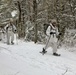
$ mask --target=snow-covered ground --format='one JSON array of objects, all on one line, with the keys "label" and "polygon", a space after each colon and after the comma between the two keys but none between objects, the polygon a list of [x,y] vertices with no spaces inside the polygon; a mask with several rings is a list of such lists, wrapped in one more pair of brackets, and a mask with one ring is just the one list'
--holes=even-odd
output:
[{"label": "snow-covered ground", "polygon": [[5,44],[2,42],[0,42],[0,75],[76,75],[76,53],[68,51],[67,49],[63,48],[58,49],[58,53],[62,54],[61,55],[60,57],[53,56],[52,53],[52,48],[47,49],[48,52],[44,55],[43,55],[39,53],[42,49],[44,45],[39,44],[35,44],[32,42],[28,42],[18,41],[18,45],[16,42],[15,45],[7,45],[5,42]]}]

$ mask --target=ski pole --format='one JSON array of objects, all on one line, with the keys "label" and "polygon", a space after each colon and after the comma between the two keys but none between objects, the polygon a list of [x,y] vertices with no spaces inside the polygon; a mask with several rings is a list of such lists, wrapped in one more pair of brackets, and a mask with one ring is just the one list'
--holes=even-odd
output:
[{"label": "ski pole", "polygon": [[16,32],[16,43],[18,46],[18,34]]},{"label": "ski pole", "polygon": [[51,35],[50,35],[45,46],[45,51],[47,47],[50,39]]}]

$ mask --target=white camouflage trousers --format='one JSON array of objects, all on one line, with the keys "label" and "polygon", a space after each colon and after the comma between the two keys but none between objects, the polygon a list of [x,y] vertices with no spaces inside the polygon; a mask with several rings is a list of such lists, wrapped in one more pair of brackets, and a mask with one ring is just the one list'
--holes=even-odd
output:
[{"label": "white camouflage trousers", "polygon": [[11,30],[10,32],[7,32],[7,44],[11,44],[9,43],[14,41],[14,34]]},{"label": "white camouflage trousers", "polygon": [[47,40],[46,44],[44,48],[46,50],[48,47],[52,47],[53,51],[53,53],[56,53],[57,51],[57,42],[54,41],[54,39],[51,39],[50,36]]}]

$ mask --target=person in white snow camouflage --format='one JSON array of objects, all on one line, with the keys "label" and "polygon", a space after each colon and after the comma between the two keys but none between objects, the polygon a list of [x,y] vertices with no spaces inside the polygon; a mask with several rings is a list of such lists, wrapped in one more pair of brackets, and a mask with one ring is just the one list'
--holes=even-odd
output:
[{"label": "person in white snow camouflage", "polygon": [[3,26],[0,26],[0,41],[4,39],[3,38],[2,36],[3,36],[5,32]]},{"label": "person in white snow camouflage", "polygon": [[[17,30],[16,29],[15,25],[13,23],[13,19],[10,19],[10,23],[5,26],[6,33],[7,37],[7,44],[9,45],[11,41],[11,44],[14,44],[13,40],[14,42],[14,32],[15,34]],[[11,39],[10,40],[10,38],[11,38]]]},{"label": "person in white snow camouflage", "polygon": [[53,55],[58,56],[59,56],[61,55],[57,53],[57,43],[58,39],[57,36],[62,34],[58,32],[57,23],[55,19],[53,20],[52,20],[48,27],[46,31],[46,36],[47,34],[46,38],[47,36],[47,41],[45,46],[42,51],[42,53],[46,53],[47,51],[46,50],[48,47],[52,47],[53,49]]},{"label": "person in white snow camouflage", "polygon": [[2,39],[2,28],[0,26],[0,42]]}]

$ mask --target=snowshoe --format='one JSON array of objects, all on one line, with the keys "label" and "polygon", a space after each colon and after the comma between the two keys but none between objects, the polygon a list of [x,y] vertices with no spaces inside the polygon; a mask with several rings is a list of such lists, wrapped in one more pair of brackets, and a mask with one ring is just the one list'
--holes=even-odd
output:
[{"label": "snowshoe", "polygon": [[12,46],[14,43],[15,42],[11,42]]},{"label": "snowshoe", "polygon": [[46,52],[47,54],[47,51],[43,52],[44,51],[40,52],[43,56]]},{"label": "snowshoe", "polygon": [[42,53],[43,55],[48,52],[46,51],[45,51],[44,47],[42,52],[39,53]]},{"label": "snowshoe", "polygon": [[53,53],[54,56],[61,56],[61,55],[57,53]]}]

